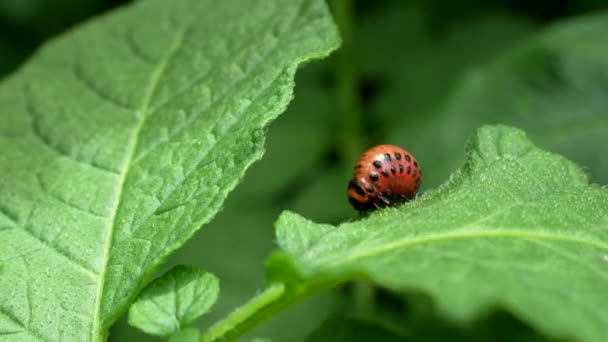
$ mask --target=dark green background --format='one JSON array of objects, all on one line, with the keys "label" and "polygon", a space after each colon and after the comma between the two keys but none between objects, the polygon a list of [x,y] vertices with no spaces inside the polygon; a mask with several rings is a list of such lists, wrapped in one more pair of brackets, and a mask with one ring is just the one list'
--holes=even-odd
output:
[{"label": "dark green background", "polygon": [[[164,266],[163,271],[177,263],[195,265],[214,273],[221,279],[221,294],[217,305],[199,322],[201,329],[221,318],[259,291],[264,285],[264,261],[274,246],[273,222],[283,210],[291,210],[319,222],[337,223],[358,218],[346,200],[345,189],[357,156],[365,149],[379,143],[399,144],[414,154],[425,171],[424,188],[433,188],[445,181],[460,164],[467,136],[483,123],[504,123],[524,128],[536,143],[567,156],[584,166],[594,182],[608,184],[608,163],[603,156],[602,138],[608,136],[608,73],[581,64],[574,67],[577,80],[585,80],[584,87],[574,89],[564,66],[566,59],[551,49],[528,49],[519,47],[528,39],[558,21],[608,8],[602,0],[556,1],[493,0],[453,1],[337,1],[330,2],[344,38],[343,47],[326,60],[313,62],[301,68],[296,79],[295,98],[286,112],[267,128],[267,155],[248,171],[244,181],[229,197],[222,211]],[[363,285],[348,284],[321,294],[294,307],[256,330],[246,338],[269,337],[276,341],[297,340],[320,341],[422,340],[525,341],[544,340],[518,320],[501,311],[488,313],[472,326],[456,326],[434,315],[431,301],[422,294],[396,294],[377,289],[371,293],[373,305],[360,305]],[[0,0],[0,77],[6,77],[33,54],[39,45],[82,21],[123,4],[121,0]],[[128,327],[123,319],[112,331],[111,340],[152,339]],[[519,111],[522,99],[543,97],[538,112],[523,113]]]}]

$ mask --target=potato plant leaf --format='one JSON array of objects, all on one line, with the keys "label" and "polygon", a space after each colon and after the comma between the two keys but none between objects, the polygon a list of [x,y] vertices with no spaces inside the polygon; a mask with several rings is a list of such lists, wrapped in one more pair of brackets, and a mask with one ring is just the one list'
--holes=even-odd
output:
[{"label": "potato plant leaf", "polygon": [[202,315],[207,312],[217,299],[219,292],[219,279],[215,276],[196,268],[184,266],[176,266],[151,283],[142,291],[136,302],[129,309],[129,324],[151,334],[163,336],[168,336],[176,333],[188,326]]},{"label": "potato plant leaf", "polygon": [[380,210],[361,220],[334,226],[314,223],[290,212],[283,213],[277,223],[278,242],[288,259],[274,257],[269,264],[270,278],[277,282],[282,277],[293,283],[298,279],[281,268],[292,267],[304,280],[368,278],[381,285],[397,290],[414,289],[426,292],[436,300],[440,312],[456,322],[470,322],[481,314],[498,306],[508,310],[550,336],[577,338],[582,341],[606,341],[608,337],[608,235],[608,190],[599,186],[589,184],[587,176],[576,164],[556,154],[544,151],[533,145],[520,130],[503,126],[484,126],[468,143],[465,165],[444,185],[399,208]]},{"label": "potato plant leaf", "polygon": [[271,1],[143,0],[95,19],[48,43],[23,67],[0,85],[0,337],[15,341],[23,340],[74,341],[105,340],[108,330],[145,285],[158,264],[212,218],[249,166],[263,154],[263,127],[284,111],[292,96],[294,74],[298,63],[326,55],[339,44],[339,37],[323,0]]}]

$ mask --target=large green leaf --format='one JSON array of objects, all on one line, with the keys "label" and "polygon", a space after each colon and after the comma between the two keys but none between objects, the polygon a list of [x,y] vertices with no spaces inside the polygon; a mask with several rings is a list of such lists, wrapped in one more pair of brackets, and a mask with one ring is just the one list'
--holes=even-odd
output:
[{"label": "large green leaf", "polygon": [[608,279],[608,190],[596,185],[590,185],[584,172],[575,164],[560,156],[537,148],[517,129],[498,126],[481,128],[468,145],[466,163],[445,185],[400,208],[381,210],[364,219],[335,227],[311,222],[293,213],[285,212],[277,222],[278,243],[290,259],[274,258],[269,270],[272,279],[292,283],[298,279],[293,273],[286,272],[285,265],[290,263],[299,276],[314,282],[364,277],[395,290],[416,289],[427,292],[437,301],[439,310],[457,322],[469,321],[497,305],[507,309],[550,335],[580,338],[585,341],[605,341],[608,337]]},{"label": "large green leaf", "polygon": [[158,265],[168,254],[180,246],[217,212],[228,192],[236,186],[248,166],[262,155],[264,126],[284,110],[292,95],[293,77],[297,64],[310,58],[323,56],[338,45],[338,36],[323,1],[307,0],[286,2],[246,1],[175,1],[142,1],[83,26],[45,46],[27,65],[0,86],[0,105],[3,123],[0,127],[0,305],[0,333],[12,340],[95,340],[104,338],[110,325],[123,313]]},{"label": "large green leaf", "polygon": [[[325,174],[323,167],[323,151],[332,135],[327,123],[334,118],[328,104],[331,100],[331,92],[322,85],[322,74],[328,70],[327,59],[306,64],[297,71],[294,98],[287,111],[270,124],[266,133],[265,152],[264,157],[249,169],[243,180],[227,199],[222,209],[213,220],[206,225],[203,234],[197,234],[167,260],[161,268],[167,269],[176,264],[191,264],[212,272],[221,279],[221,295],[211,311],[194,324],[203,331],[213,322],[222,319],[248,300],[264,283],[264,261],[275,246],[273,224],[277,217],[286,207],[298,212],[309,213],[315,210],[301,211],[301,207],[292,205],[303,192],[303,187]],[[244,337],[245,342],[252,336],[267,337],[274,341],[286,341],[306,335],[321,323],[336,303],[332,292],[318,296],[290,308]],[[131,328],[122,320],[113,327],[110,337],[116,341],[151,338]],[[344,183],[340,181],[337,195],[344,199]],[[324,195],[330,192],[325,189]],[[349,213],[354,214],[351,207]],[[272,175],[271,182],[268,175]]]}]

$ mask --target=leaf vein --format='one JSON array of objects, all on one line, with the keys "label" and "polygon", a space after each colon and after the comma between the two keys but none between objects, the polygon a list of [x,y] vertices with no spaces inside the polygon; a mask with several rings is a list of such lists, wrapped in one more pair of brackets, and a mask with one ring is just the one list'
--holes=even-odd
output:
[{"label": "leaf vein", "polygon": [[528,240],[556,254],[568,259],[577,264],[582,268],[586,269],[598,275],[602,278],[608,279],[608,273],[603,272],[594,267],[591,267],[589,264],[581,262],[581,260],[577,258],[572,254],[565,251],[559,249],[545,242],[534,239],[530,239]]},{"label": "leaf vein", "polygon": [[25,227],[16,227],[12,228],[24,232],[29,236],[33,238],[42,244],[46,248],[47,248],[55,253],[59,256],[69,261],[72,265],[76,266],[81,270],[87,274],[93,277],[97,277],[99,275],[96,270],[92,269],[87,265],[74,258],[60,249],[59,247],[54,245],[40,236],[37,235],[33,232]]},{"label": "leaf vein", "polygon": [[[167,141],[169,141],[179,134],[196,120],[204,113],[212,110],[222,102],[227,94],[240,86],[242,82],[252,79],[248,74],[244,74],[239,78],[235,79],[216,95],[214,100],[209,101],[207,105],[196,112],[186,119],[183,124],[177,126],[175,130],[169,133],[165,141],[159,141],[140,153],[135,160],[137,163],[158,147]],[[256,64],[252,66],[252,71],[255,71],[263,61],[266,61],[275,51],[273,48],[269,53],[259,60]],[[179,96],[192,88],[197,83],[205,78],[206,73],[200,80],[196,80],[191,83],[190,87],[185,89],[181,92],[177,92],[175,96]],[[166,102],[159,105],[151,112],[153,113],[160,109],[171,100],[167,100]],[[214,127],[209,127],[209,132],[212,132],[217,125],[217,121]],[[240,112],[239,114],[241,114],[249,108],[249,105]],[[261,89],[253,88],[254,91],[259,91]],[[261,90],[263,93],[268,87]],[[268,82],[271,84],[274,82]]]},{"label": "leaf vein", "polygon": [[44,341],[45,340],[40,333],[36,331],[30,327],[28,327],[22,322],[10,311],[1,305],[0,306],[0,313],[19,326],[32,337],[35,338],[40,341]]},{"label": "leaf vein", "polygon": [[[208,151],[201,156],[192,169],[185,172],[183,179],[187,179],[196,170],[207,165],[213,164],[216,160],[215,158],[201,165],[205,160],[207,156],[213,152],[217,148],[218,142],[215,142]],[[159,210],[158,207],[153,210],[135,225],[140,226],[139,222],[143,222],[152,216],[157,216],[175,210],[188,204],[189,203],[185,202],[170,206],[164,207]],[[249,109],[250,105],[248,105],[236,114],[235,120],[234,120],[226,127],[226,131],[230,131],[235,125],[240,117]],[[265,87],[256,90],[259,92],[253,96],[253,100],[259,97],[272,87],[279,77],[276,77],[273,81],[268,83]],[[174,186],[171,191],[170,191],[161,198],[163,202],[173,194],[177,190],[177,186]],[[201,193],[191,198],[192,200],[203,196],[207,196],[208,194]],[[252,104],[255,101],[251,101]],[[137,231],[136,227],[135,231]]]},{"label": "leaf vein", "polygon": [[120,100],[106,91],[95,83],[90,77],[86,75],[83,68],[78,64],[74,64],[71,69],[71,73],[74,77],[74,79],[81,83],[84,89],[88,90],[95,95],[104,102],[112,105],[122,110],[129,111],[133,111],[136,109],[133,106],[127,103],[124,103]]},{"label": "leaf vein", "polygon": [[445,233],[435,234],[430,234],[416,238],[404,239],[354,253],[349,256],[330,263],[331,266],[336,266],[348,263],[357,260],[412,246],[440,241],[445,241],[472,238],[510,238],[526,240],[531,239],[543,239],[582,244],[594,247],[599,249],[608,250],[608,244],[592,239],[574,236],[563,235],[542,231],[537,232],[528,230],[505,230],[501,231],[491,230],[481,230],[484,228],[480,227],[476,230],[458,230]]},{"label": "leaf vein", "polygon": [[0,213],[15,225],[19,225],[19,219],[17,214],[12,212],[11,211],[8,207],[5,207],[1,202],[0,205]]},{"label": "leaf vein", "polygon": [[31,95],[26,98],[28,98],[25,108],[31,119],[31,126],[33,134],[39,141],[57,154],[75,162],[81,164],[115,175],[119,175],[119,172],[94,162],[82,160],[72,155],[67,151],[56,145],[45,135],[39,125],[39,115],[31,99]]},{"label": "leaf vein", "polygon": [[134,32],[133,28],[125,31],[124,35],[122,35],[122,39],[125,41],[128,48],[132,55],[143,62],[147,64],[152,65],[159,62],[159,61],[147,55],[143,50],[138,44],[134,37]]},{"label": "leaf vein", "polygon": [[127,149],[128,155],[126,160],[122,168],[121,177],[119,181],[111,216],[109,224],[106,228],[107,234],[104,242],[103,263],[101,270],[97,296],[96,295],[95,311],[93,319],[92,339],[95,340],[101,337],[106,322],[102,322],[102,309],[105,280],[107,270],[110,262],[109,258],[113,236],[118,222],[118,211],[122,201],[123,192],[129,172],[130,167],[134,159],[138,144],[141,131],[143,129],[147,113],[153,97],[160,83],[163,74],[166,70],[170,60],[182,46],[185,36],[192,28],[192,21],[196,16],[197,10],[193,10],[190,19],[176,35],[175,40],[169,48],[167,53],[158,65],[151,75],[149,85],[145,90],[143,100],[141,105],[137,112],[138,123],[133,132]]},{"label": "leaf vein", "polygon": [[107,215],[99,214],[70,202],[67,200],[60,197],[53,192],[47,187],[45,182],[41,178],[41,174],[38,172],[36,175],[37,180],[42,190],[48,197],[56,202],[78,211],[95,217],[105,219],[109,217]]}]

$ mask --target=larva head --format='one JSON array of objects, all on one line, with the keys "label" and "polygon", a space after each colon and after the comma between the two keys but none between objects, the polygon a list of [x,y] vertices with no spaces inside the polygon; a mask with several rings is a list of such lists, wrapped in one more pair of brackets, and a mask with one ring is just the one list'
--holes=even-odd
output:
[{"label": "larva head", "polygon": [[371,199],[369,194],[365,191],[366,185],[361,183],[365,183],[365,179],[360,180],[352,179],[349,183],[347,193],[349,201],[356,210],[363,211],[369,210],[371,205],[373,208],[373,203]]}]

